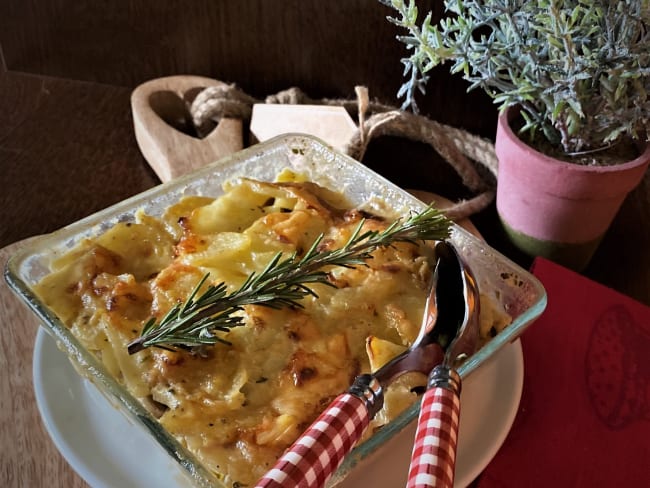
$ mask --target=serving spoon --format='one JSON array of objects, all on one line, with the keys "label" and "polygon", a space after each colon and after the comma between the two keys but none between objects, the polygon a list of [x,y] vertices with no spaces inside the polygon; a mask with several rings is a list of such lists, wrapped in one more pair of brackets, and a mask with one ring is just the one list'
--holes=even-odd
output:
[{"label": "serving spoon", "polygon": [[[439,331],[436,325],[439,311],[438,304],[443,293],[447,301],[449,295],[458,294],[458,299],[463,300],[464,296],[456,277],[450,284],[445,281],[451,279],[450,270],[462,268],[458,255],[449,243],[441,242],[436,245],[436,262],[420,328],[417,338],[407,350],[390,361],[373,374],[364,374],[357,377],[348,391],[338,396],[276,463],[256,484],[256,488],[288,488],[292,487],[311,488],[321,488],[341,464],[346,456],[362,436],[375,414],[382,408],[385,388],[397,377],[407,372],[418,371],[428,375],[436,365],[443,361],[445,353],[444,345],[447,338],[456,336],[456,331]],[[453,291],[446,287],[453,286]]]},{"label": "serving spoon", "polygon": [[436,248],[436,254],[440,256],[437,272],[439,281],[446,283],[437,294],[437,299],[445,305],[439,312],[435,330],[439,335],[438,341],[446,351],[442,363],[434,367],[429,376],[428,387],[422,399],[406,488],[424,488],[428,487],[445,488],[453,488],[460,410],[461,378],[455,368],[475,351],[479,337],[479,301],[480,297],[475,277],[452,246],[440,243]]}]

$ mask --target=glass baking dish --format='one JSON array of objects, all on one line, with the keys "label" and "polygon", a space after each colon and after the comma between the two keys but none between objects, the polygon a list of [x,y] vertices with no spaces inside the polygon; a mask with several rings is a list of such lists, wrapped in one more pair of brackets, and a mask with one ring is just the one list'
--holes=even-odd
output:
[{"label": "glass baking dish", "polygon": [[[197,486],[223,487],[218,477],[204,466],[157,422],[153,415],[108,373],[100,361],[83,347],[56,315],[38,299],[32,287],[50,272],[50,263],[77,246],[83,239],[100,235],[117,223],[134,221],[136,212],[140,209],[153,216],[160,216],[167,207],[186,195],[201,195],[217,197],[223,193],[222,183],[240,175],[272,182],[281,170],[288,168],[324,186],[342,192],[351,204],[369,211],[396,218],[426,208],[422,202],[360,163],[338,152],[314,137],[297,134],[288,134],[254,146],[179,178],[133,197],[50,234],[33,240],[8,261],[5,277],[11,287],[41,319],[44,327],[81,375],[93,383],[113,405],[146,430],[184,469],[189,478]],[[546,307],[546,294],[540,283],[529,273],[460,227],[454,224],[450,239],[472,268],[482,291],[491,293],[512,317],[512,322],[459,367],[459,373],[464,379],[503,346],[515,340]],[[417,416],[418,406],[417,402],[355,449],[332,479],[341,481],[359,461],[363,460],[398,433]]]}]

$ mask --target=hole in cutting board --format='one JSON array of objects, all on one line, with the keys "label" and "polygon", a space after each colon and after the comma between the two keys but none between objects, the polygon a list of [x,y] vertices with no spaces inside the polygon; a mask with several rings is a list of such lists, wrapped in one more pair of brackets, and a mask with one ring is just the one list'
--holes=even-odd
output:
[{"label": "hole in cutting board", "polygon": [[[203,87],[195,87],[185,92],[182,98],[176,92],[169,90],[163,90],[152,92],[149,96],[148,101],[151,108],[166,124],[183,133],[194,138],[202,139],[192,121],[192,118],[188,108],[198,93],[203,90]],[[218,125],[214,123],[213,127],[209,127],[206,136]]]}]

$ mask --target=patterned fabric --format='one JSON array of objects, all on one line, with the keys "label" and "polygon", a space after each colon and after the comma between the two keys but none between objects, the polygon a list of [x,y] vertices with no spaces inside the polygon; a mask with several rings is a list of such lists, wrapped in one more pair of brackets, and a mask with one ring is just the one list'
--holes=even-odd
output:
[{"label": "patterned fabric", "polygon": [[422,401],[408,479],[407,488],[444,487],[453,487],[455,462],[460,409],[460,397],[452,391],[444,388],[432,388],[426,392]]},{"label": "patterned fabric", "polygon": [[257,484],[256,488],[313,488],[322,487],[339,466],[345,457],[358,441],[369,424],[370,418],[364,402],[352,394],[346,393],[337,397],[330,405],[280,459],[276,464]]}]

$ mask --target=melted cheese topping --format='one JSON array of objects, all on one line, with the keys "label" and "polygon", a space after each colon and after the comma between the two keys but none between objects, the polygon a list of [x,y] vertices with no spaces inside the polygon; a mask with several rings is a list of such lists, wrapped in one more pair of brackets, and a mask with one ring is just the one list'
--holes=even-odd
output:
[{"label": "melted cheese topping", "polygon": [[[329,269],[332,286],[313,285],[317,296],[303,299],[304,309],[275,309],[248,305],[244,312],[245,326],[233,329],[222,337],[232,343],[206,347],[194,354],[151,348],[130,356],[126,345],[140,334],[143,322],[152,316],[161,317],[175,304],[184,301],[207,271],[213,283],[224,282],[234,291],[251,272],[259,272],[277,252],[304,252],[320,234],[324,234],[322,245],[334,249],[344,244],[365,214],[346,208],[342,196],[308,182],[266,183],[244,179],[226,186],[224,195],[215,200],[202,197],[188,197],[171,207],[160,220],[141,213],[134,224],[119,224],[97,239],[89,240],[54,264],[53,271],[38,286],[37,291],[88,349],[100,357],[107,369],[159,418],[160,423],[230,486],[252,484],[262,476],[283,452],[335,396],[347,389],[356,375],[374,370],[407,347],[417,335],[430,273],[431,248],[402,243],[375,252],[367,267]],[[399,379],[386,393],[385,406],[372,422],[375,429],[398,415],[416,399],[413,389],[426,383],[422,374],[409,374]],[[502,313],[491,313],[483,329],[502,328],[508,321]],[[365,218],[366,229],[383,229],[387,224],[379,217]],[[295,175],[284,174],[283,179],[296,179]]]}]

